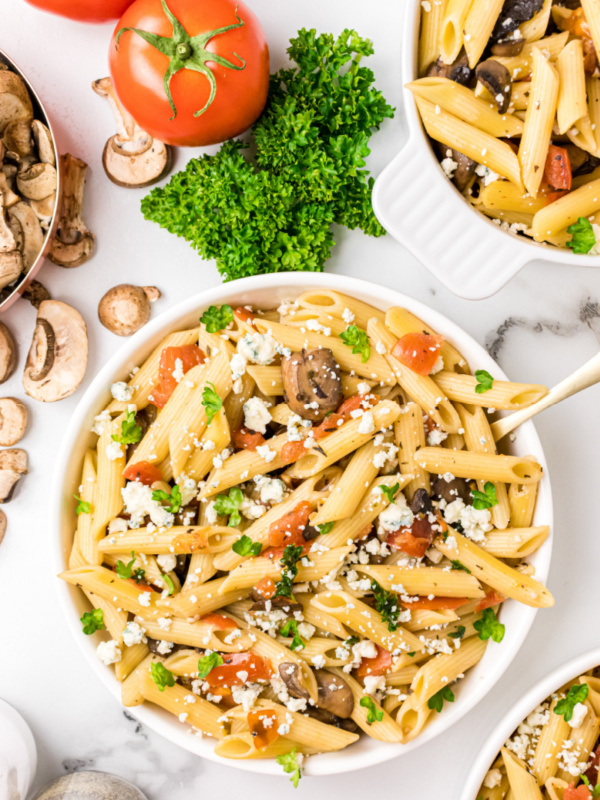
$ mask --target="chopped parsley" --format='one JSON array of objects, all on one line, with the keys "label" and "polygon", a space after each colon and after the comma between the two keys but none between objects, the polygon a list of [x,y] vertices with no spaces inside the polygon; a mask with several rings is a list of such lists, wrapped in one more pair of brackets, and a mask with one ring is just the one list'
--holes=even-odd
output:
[{"label": "chopped parsley", "polygon": [[121,579],[126,580],[134,578],[137,584],[145,579],[145,570],[138,568],[133,571],[133,566],[135,562],[135,555],[134,551],[131,551],[132,558],[126,565],[123,561],[118,560],[115,566],[115,570]]},{"label": "chopped parsley", "polygon": [[370,357],[370,346],[368,337],[366,332],[355,325],[349,325],[346,330],[338,335],[346,345],[352,348],[352,353],[360,355],[362,364],[367,362]]},{"label": "chopped parsley", "polygon": [[478,632],[479,637],[483,642],[491,638],[494,642],[499,643],[503,640],[505,632],[505,625],[499,622],[493,609],[489,608],[484,610],[480,619],[474,622],[473,626]]},{"label": "chopped parsley", "polygon": [[466,631],[466,630],[465,626],[461,625],[459,625],[456,631],[448,634],[449,637],[455,639],[462,639]]},{"label": "chopped parsley", "polygon": [[305,649],[305,644],[298,632],[298,622],[294,619],[289,619],[280,630],[280,633],[287,638],[293,634],[293,640],[289,646],[291,650],[301,649]]},{"label": "chopped parsley", "polygon": [[477,490],[472,490],[471,494],[473,498],[473,507],[477,510],[481,510],[488,509],[497,505],[498,501],[496,495],[495,485],[489,481],[484,484],[484,492]]},{"label": "chopped parsley", "polygon": [[180,510],[182,503],[181,491],[179,485],[172,486],[171,493],[166,492],[163,490],[154,490],[152,494],[152,500],[162,503],[166,503],[165,507],[167,511],[174,514]]},{"label": "chopped parsley", "polygon": [[214,668],[223,664],[224,662],[222,656],[216,652],[211,652],[211,653],[200,658],[198,662],[198,675],[199,679],[204,680],[207,676]]},{"label": "chopped parsley", "polygon": [[111,438],[116,442],[123,445],[138,443],[142,437],[142,428],[135,423],[135,411],[128,411],[125,418],[121,423],[121,435],[113,434]]},{"label": "chopped parsley", "polygon": [[212,420],[222,407],[223,401],[216,392],[214,384],[209,382],[204,386],[202,394],[202,404],[205,409],[207,417],[207,423],[210,424]]},{"label": "chopped parsley", "polygon": [[494,379],[492,375],[485,370],[475,370],[475,376],[477,383],[475,387],[475,392],[479,394],[485,393],[491,389],[493,385]]},{"label": "chopped parsley", "polygon": [[567,242],[567,247],[571,248],[574,254],[587,254],[593,248],[596,243],[596,237],[592,225],[586,217],[579,217],[578,221],[569,226],[566,231],[572,235],[571,241]]},{"label": "chopped parsley", "polygon": [[281,578],[276,585],[276,596],[293,597],[293,583],[298,571],[297,562],[302,556],[303,546],[287,545],[284,550],[280,563],[282,568]]},{"label": "chopped parsley", "polygon": [[318,531],[320,535],[325,535],[331,532],[334,526],[335,522],[331,521],[331,522],[324,523],[316,526],[316,530]]},{"label": "chopped parsley", "polygon": [[201,315],[200,322],[204,324],[208,333],[215,333],[226,328],[228,324],[233,321],[233,311],[230,305],[223,305],[219,307],[211,306]]},{"label": "chopped parsley", "polygon": [[251,538],[244,534],[232,544],[232,550],[240,556],[259,556],[262,550],[262,544],[259,542],[253,542]]},{"label": "chopped parsley", "polygon": [[376,581],[372,579],[371,585],[374,596],[376,610],[380,613],[382,621],[388,624],[388,630],[392,632],[396,631],[399,626],[398,619],[400,611],[400,607],[397,594],[385,589]]},{"label": "chopped parsley", "polygon": [[594,786],[592,786],[589,780],[586,775],[580,775],[580,778],[583,784],[587,787],[590,794],[591,798],[596,798],[600,797],[600,782]]},{"label": "chopped parsley", "polygon": [[451,570],[461,571],[465,571],[466,573],[471,574],[471,570],[468,568],[458,560],[451,560]]},{"label": "chopped parsley", "polygon": [[83,626],[83,634],[90,635],[99,630],[104,629],[103,610],[98,607],[90,612],[85,612],[80,619]]},{"label": "chopped parsley", "polygon": [[165,573],[162,576],[162,577],[167,587],[167,591],[168,595],[172,595],[174,593],[174,589],[175,589],[173,581],[169,575]]},{"label": "chopped parsley", "polygon": [[78,516],[82,513],[89,514],[91,510],[91,507],[89,502],[83,500],[75,494],[72,496],[77,500],[76,513]]},{"label": "chopped parsley", "polygon": [[394,497],[399,489],[399,483],[389,486],[382,484],[380,488],[382,492],[390,503],[394,503]]},{"label": "chopped parsley", "polygon": [[[239,509],[244,499],[242,491],[237,487],[230,488],[229,495],[219,495],[215,498],[214,505],[214,509],[219,516],[229,516],[228,526],[235,527],[240,524],[241,520]],[[234,544],[233,549],[241,555],[247,555],[247,553],[239,553]]]},{"label": "chopped parsley", "polygon": [[585,683],[581,684],[575,684],[569,688],[568,692],[565,698],[557,702],[554,708],[554,713],[563,716],[565,721],[568,722],[572,719],[574,708],[578,703],[584,703],[588,696],[589,692],[589,686]]},{"label": "chopped parsley", "polygon": [[368,710],[367,719],[367,723],[370,725],[377,721],[381,721],[383,718],[383,710],[378,708],[372,698],[368,696],[363,696],[360,701],[360,706]]},{"label": "chopped parsley", "polygon": [[294,747],[289,753],[278,755],[276,758],[277,763],[282,766],[284,772],[291,775],[290,780],[295,788],[297,788],[299,781],[302,776],[301,771],[301,767],[296,756],[297,747]]},{"label": "chopped parsley", "polygon": [[449,686],[445,686],[428,700],[428,708],[439,713],[441,712],[445,701],[454,702],[455,698],[454,694]]},{"label": "chopped parsley", "polygon": [[163,692],[167,686],[172,688],[175,684],[174,674],[169,670],[160,662],[152,662],[150,666],[150,671],[152,679],[159,689],[159,691]]}]

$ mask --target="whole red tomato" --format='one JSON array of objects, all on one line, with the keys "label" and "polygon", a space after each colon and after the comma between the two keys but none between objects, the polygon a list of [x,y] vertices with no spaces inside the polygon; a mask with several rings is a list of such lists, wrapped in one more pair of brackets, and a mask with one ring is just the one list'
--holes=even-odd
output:
[{"label": "whole red tomato", "polygon": [[139,125],[158,140],[174,145],[202,146],[218,143],[242,133],[256,120],[265,105],[269,83],[269,54],[264,32],[257,18],[244,3],[229,0],[135,0],[117,24],[110,47],[109,60],[112,80],[120,100]]},{"label": "whole red tomato", "polygon": [[79,21],[98,23],[119,18],[133,0],[25,0],[30,4],[43,10]]}]

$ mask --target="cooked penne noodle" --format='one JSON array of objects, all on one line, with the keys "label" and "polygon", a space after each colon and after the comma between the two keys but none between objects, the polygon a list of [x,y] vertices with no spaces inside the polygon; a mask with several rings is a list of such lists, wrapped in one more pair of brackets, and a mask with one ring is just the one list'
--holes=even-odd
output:
[{"label": "cooked penne noodle", "polygon": [[421,15],[421,26],[419,48],[419,75],[424,75],[431,64],[438,58],[440,37],[446,4],[447,0],[433,0],[426,6],[422,6]]},{"label": "cooked penne noodle", "polygon": [[435,374],[434,380],[450,400],[461,403],[467,403],[488,408],[516,410],[533,404],[549,393],[546,386],[535,384],[524,384],[498,380],[494,379],[491,388],[482,393],[477,393],[476,389],[479,384],[474,376],[443,371]]},{"label": "cooked penne noodle", "polygon": [[496,24],[505,0],[472,0],[464,23],[463,42],[468,58],[469,68],[474,69],[481,58]]}]

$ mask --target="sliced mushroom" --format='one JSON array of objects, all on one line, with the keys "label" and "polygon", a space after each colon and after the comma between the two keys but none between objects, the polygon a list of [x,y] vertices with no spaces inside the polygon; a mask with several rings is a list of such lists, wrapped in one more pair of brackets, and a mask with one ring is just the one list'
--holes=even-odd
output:
[{"label": "sliced mushroom", "polygon": [[57,232],[52,240],[49,255],[50,260],[59,266],[67,268],[74,268],[83,264],[91,257],[94,247],[94,236],[86,227],[82,216],[82,212],[86,165],[84,161],[67,153],[60,157],[61,175],[63,183]]},{"label": "sliced mushroom", "polygon": [[10,397],[5,398],[0,398],[0,445],[7,447],[15,445],[24,435],[28,418],[26,406],[20,400]]},{"label": "sliced mushroom", "polygon": [[472,504],[471,488],[469,481],[463,478],[454,478],[450,481],[446,481],[444,477],[438,475],[431,481],[432,494],[449,503],[457,499],[461,499],[466,504]]},{"label": "sliced mushroom", "polygon": [[4,208],[6,209],[19,202],[21,198],[15,193],[9,185],[7,178],[4,172],[0,170],[0,194],[2,195]]},{"label": "sliced mushroom", "polygon": [[467,85],[471,82],[472,72],[468,64],[468,58],[466,54],[463,50],[452,64],[445,64],[440,58],[430,66],[427,72],[427,77],[443,77],[463,85]]},{"label": "sliced mushroom", "polygon": [[544,3],[544,0],[505,0],[502,8],[490,38],[493,43],[503,41],[511,34],[518,29],[521,24],[531,19],[534,15],[540,11]]},{"label": "sliced mushroom", "polygon": [[23,267],[27,273],[36,260],[43,247],[44,241],[44,235],[38,217],[30,206],[26,203],[22,201],[10,207],[8,211],[8,217],[10,222],[18,221],[22,232],[23,238],[22,253],[23,251]]},{"label": "sliced mushroom", "polygon": [[155,287],[141,287],[129,284],[120,284],[108,290],[99,302],[98,315],[101,323],[111,332],[120,336],[130,336],[149,321],[151,310],[151,303],[155,302],[161,295],[160,291]]},{"label": "sliced mushroom", "polygon": [[332,725],[352,733],[356,732],[358,730],[358,726],[351,718],[343,719],[322,708],[310,706],[306,710],[306,712],[310,717],[326,724]]},{"label": "sliced mushroom", "polygon": [[12,228],[9,224],[4,212],[4,206],[3,195],[0,195],[0,290],[18,278],[23,270],[23,257],[18,247],[18,241]]},{"label": "sliced mushroom", "polygon": [[39,159],[41,162],[50,164],[56,166],[56,160],[53,140],[49,130],[45,124],[38,120],[33,120],[31,127],[32,133]]},{"label": "sliced mushroom", "polygon": [[512,88],[512,79],[509,71],[506,66],[493,59],[489,59],[478,64],[476,68],[476,76],[478,81],[489,91],[495,102],[500,114],[506,113],[510,103]]},{"label": "sliced mushroom", "polygon": [[464,192],[470,185],[474,177],[477,164],[473,159],[453,149],[452,158],[456,161],[457,166],[452,179],[455,185],[460,192]]},{"label": "sliced mushroom", "polygon": [[7,519],[5,513],[0,509],[0,545],[4,538],[6,532],[7,524]]},{"label": "sliced mushroom", "polygon": [[322,421],[327,413],[336,409],[342,401],[342,388],[340,370],[331,350],[327,348],[318,348],[311,351],[302,350],[282,359],[281,368],[285,399],[292,411],[304,418],[314,421]]},{"label": "sliced mushroom", "polygon": [[18,173],[16,180],[18,189],[21,195],[32,200],[41,200],[56,192],[57,184],[57,175],[55,167],[46,163],[36,163],[31,166],[25,171]]},{"label": "sliced mushroom", "polygon": [[51,295],[44,285],[37,280],[33,280],[24,291],[22,296],[26,299],[38,310],[43,301],[51,299]]},{"label": "sliced mushroom", "polygon": [[10,330],[5,324],[0,322],[0,383],[4,383],[14,372],[17,362],[17,347],[13,336]]},{"label": "sliced mushroom", "polygon": [[29,204],[36,215],[43,229],[49,228],[51,224],[56,204],[56,192],[55,192],[40,200],[30,200]]},{"label": "sliced mushroom", "polygon": [[140,128],[118,99],[111,78],[107,77],[93,82],[91,87],[98,95],[107,99],[113,114],[118,132],[107,140],[103,153],[103,165],[108,178],[114,183],[123,187],[136,188],[150,185],[161,179],[170,169],[172,160],[171,150],[168,146],[152,137]]},{"label": "sliced mushroom", "polygon": [[346,719],[351,716],[354,708],[354,699],[352,691],[346,681],[336,675],[325,670],[318,669],[314,672],[318,687],[318,698],[317,705],[321,708],[329,712],[342,719]]},{"label": "sliced mushroom", "polygon": [[17,75],[6,69],[0,71],[0,134],[2,134],[9,123],[19,120],[30,119],[33,117],[33,108],[30,96],[24,81]]},{"label": "sliced mushroom", "polygon": [[526,38],[520,38],[518,39],[512,39],[496,43],[492,46],[491,51],[494,56],[503,57],[511,57],[520,55],[526,42]]},{"label": "sliced mushroom", "polygon": [[300,670],[298,665],[292,662],[282,662],[279,666],[279,674],[285,685],[290,696],[297,698],[302,698],[308,700],[310,696],[309,693],[302,684],[300,678]]},{"label": "sliced mushroom", "polygon": [[9,449],[0,451],[0,503],[5,503],[10,501],[13,495],[16,486],[22,475],[27,474],[27,455],[25,451],[21,449]]},{"label": "sliced mushroom", "polygon": [[79,385],[85,374],[88,354],[88,342],[86,326],[82,317],[74,308],[62,302],[53,300],[44,300],[39,306],[35,331],[25,367],[23,385],[27,394],[42,402],[55,402],[71,395]]},{"label": "sliced mushroom", "polygon": [[430,497],[425,488],[419,488],[415,493],[410,504],[411,510],[415,515],[421,513],[425,514],[433,511],[433,508]]},{"label": "sliced mushroom", "polygon": [[14,151],[21,157],[26,157],[34,154],[34,145],[31,128],[32,119],[17,119],[9,123],[4,130],[3,139],[3,143],[7,151]]}]

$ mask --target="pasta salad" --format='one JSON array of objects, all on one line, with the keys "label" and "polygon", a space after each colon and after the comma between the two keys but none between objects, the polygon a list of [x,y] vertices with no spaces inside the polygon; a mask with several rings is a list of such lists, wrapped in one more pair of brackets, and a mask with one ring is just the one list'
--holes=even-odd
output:
[{"label": "pasta salad", "polygon": [[525,407],[546,394],[546,386],[499,381],[483,369],[473,373],[457,348],[404,308],[394,307],[385,312],[331,290],[312,290],[274,310],[224,306],[202,309],[197,327],[172,332],[126,380],[111,385],[113,399],[94,421],[95,444],[85,453],[79,490],[73,500],[77,521],[68,570],[59,577],[83,590],[91,606],[81,617],[83,635],[98,635],[98,657],[113,669],[127,708],[149,702],[169,711],[194,732],[215,737],[215,752],[226,758],[275,758],[297,784],[304,756],[349,747],[362,733],[382,742],[409,743],[454,699],[453,684],[481,659],[490,641],[499,647],[505,634],[499,608],[507,597],[534,607],[549,607],[555,601],[524,560],[545,542],[550,528],[532,524],[542,466],[534,459],[498,453],[487,412]]},{"label": "pasta salad", "polygon": [[425,0],[420,4],[421,22],[418,58],[419,77],[408,84],[443,170],[469,203],[505,230],[581,254],[600,255],[600,71],[597,54],[600,44],[600,0]]}]

